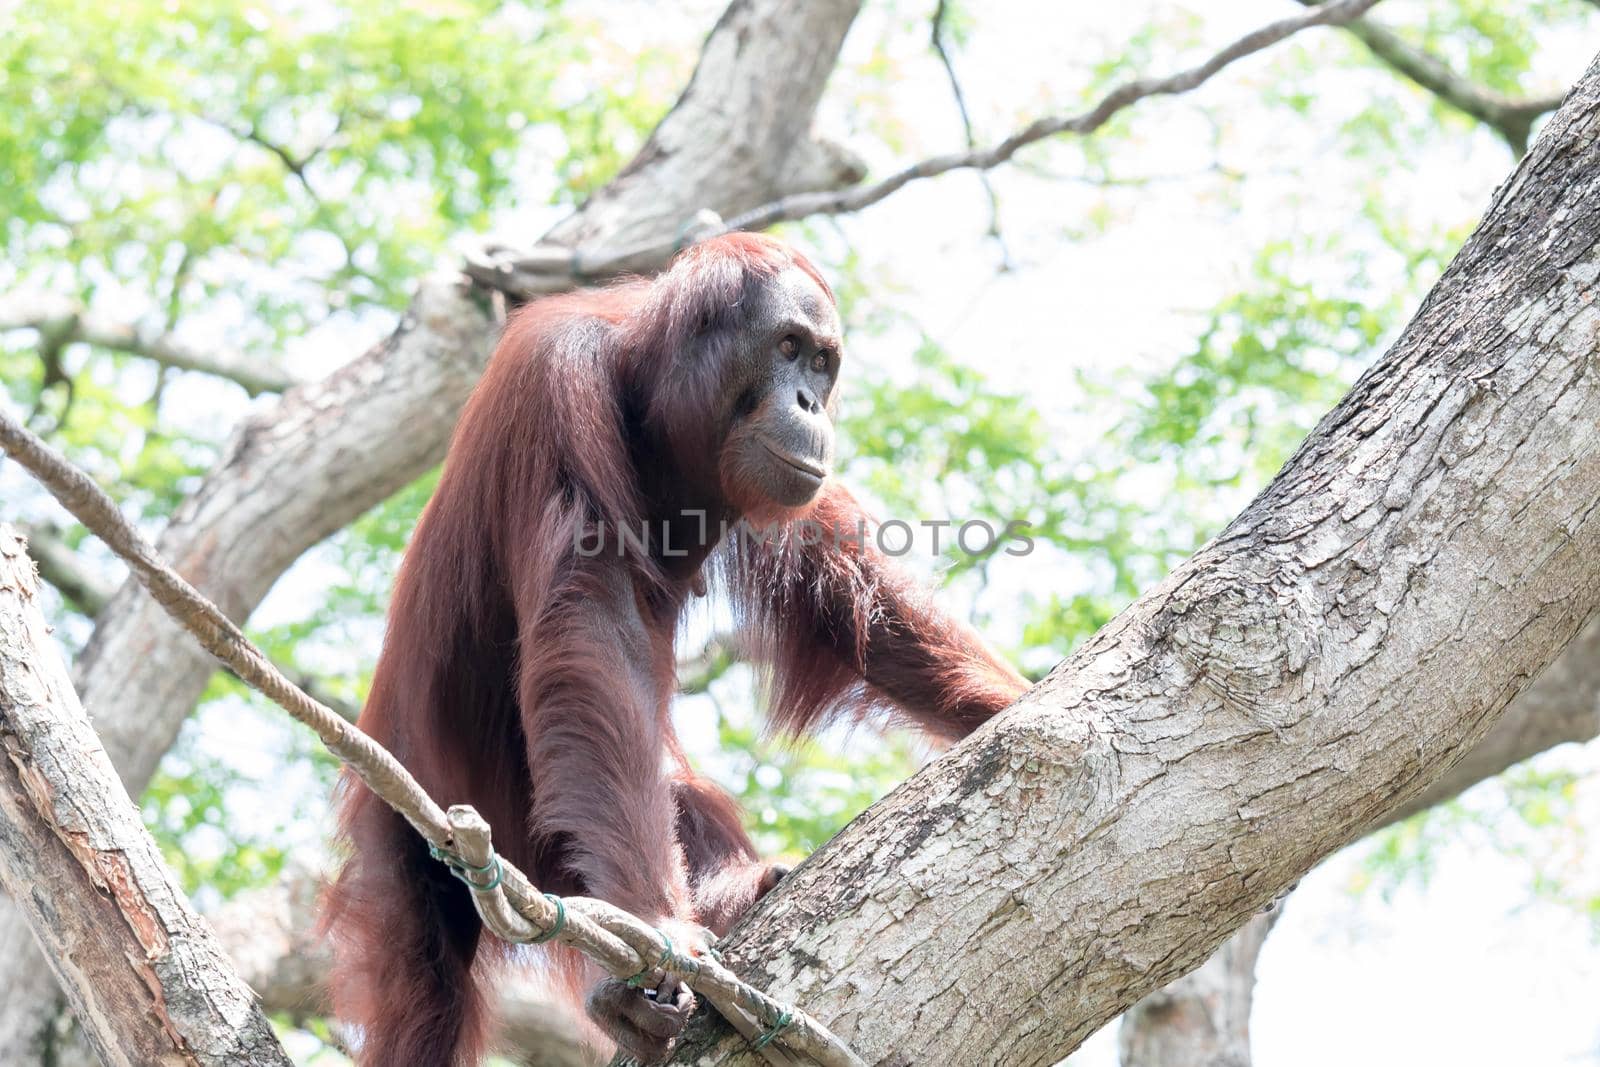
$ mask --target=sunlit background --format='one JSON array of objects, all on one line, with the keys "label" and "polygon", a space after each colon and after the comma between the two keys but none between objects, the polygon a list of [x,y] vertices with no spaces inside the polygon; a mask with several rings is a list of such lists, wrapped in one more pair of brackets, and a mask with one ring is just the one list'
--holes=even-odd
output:
[{"label": "sunlit background", "polygon": [[[1413,311],[1517,159],[1506,139],[1396,75],[1347,33],[1326,28],[1295,37],[1182,97],[1144,101],[1089,139],[1053,139],[985,177],[965,172],[912,185],[864,213],[786,227],[819,261],[841,295],[848,326],[843,474],[886,518],[1030,521],[1037,548],[1028,556],[917,552],[908,557],[1008,655],[1037,677],[1246,504]],[[8,296],[46,292],[315,377],[388,335],[414,281],[489,231],[532,240],[622,167],[672,102],[722,4],[597,0],[503,5],[461,0],[394,4],[0,3],[0,286]],[[1292,894],[1261,960],[1252,1032],[1259,1067],[1405,1063],[1600,1064],[1600,757],[1593,746],[1560,748],[1333,856]],[[203,909],[325,857],[332,765],[306,733],[220,675],[143,800],[147,820]],[[1078,109],[1122,79],[1187,67],[1246,30],[1300,10],[1287,0],[1095,5],[964,1],[950,5],[944,32],[979,144],[995,141],[1038,115]],[[153,532],[204,472],[253,400],[239,385],[81,343],[48,354],[36,330],[0,332],[1,401],[98,475]],[[727,624],[713,609],[688,626],[679,728],[699,764],[744,800],[765,849],[803,856],[928,755],[912,739],[860,731],[794,750],[764,741],[748,669],[702,653]],[[388,587],[430,476],[301,559],[251,619],[250,630],[275,656],[331,693],[358,704],[379,647]],[[931,3],[872,0],[856,23],[825,94],[817,129],[864,158],[873,174],[967,143],[947,72],[929,43]],[[1549,95],[1574,82],[1600,46],[1600,8],[1580,0],[1386,0],[1371,17],[1492,91],[1519,97]],[[121,570],[13,467],[0,467],[0,519],[58,526],[100,585],[118,582]],[[92,605],[53,595],[52,618],[69,654],[88,638]],[[340,1063],[318,1029],[285,1023],[290,1050],[306,1063]],[[1069,1061],[1087,1067],[1117,1062],[1111,1026]]]}]

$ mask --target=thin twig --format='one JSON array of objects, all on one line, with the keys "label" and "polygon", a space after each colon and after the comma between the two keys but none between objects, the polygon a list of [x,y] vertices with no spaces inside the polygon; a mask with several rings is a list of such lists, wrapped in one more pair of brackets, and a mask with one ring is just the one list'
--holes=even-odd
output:
[{"label": "thin twig", "polygon": [[1127,82],[1110,92],[1089,110],[1075,115],[1042,117],[989,148],[936,156],[904,169],[878,183],[836,191],[792,195],[728,219],[727,229],[764,229],[774,224],[820,213],[834,214],[857,211],[877,203],[911,182],[962,169],[990,169],[1005,162],[1026,146],[1063,133],[1085,135],[1098,129],[1120,111],[1151,96],[1176,95],[1194,90],[1226,67],[1306,29],[1321,25],[1342,25],[1374,7],[1378,0],[1343,0],[1316,8],[1301,16],[1280,20],[1248,33],[1197,66],[1160,79],[1142,78]]},{"label": "thin twig", "polygon": [[[0,411],[0,448],[34,476],[63,506],[119,556],[161,606],[227,668],[312,729],[324,743],[372,792],[408,820],[429,844],[446,855],[466,858],[456,828],[470,827],[467,844],[481,868],[489,862],[488,827],[469,807],[456,806],[448,816],[393,755],[344,718],[300,689],[267,658],[219,608],[161,560],[153,546],[125,519],[115,503],[88,475],[8,415]],[[618,977],[627,978],[650,969],[671,971],[725,1014],[742,1031],[748,1029],[749,1015],[768,1026],[785,1014],[792,1018],[777,1040],[825,1067],[865,1067],[864,1062],[819,1022],[749,986],[714,959],[675,957],[663,935],[648,924],[603,902],[580,898],[559,899],[542,894],[515,865],[497,856],[498,882],[472,894],[486,925],[509,940],[525,941],[558,927],[553,938],[584,953]],[[510,922],[507,906],[526,922]]]},{"label": "thin twig", "polygon": [[[931,45],[944,68],[961,121],[967,148],[971,150],[977,147],[976,136],[963,90],[944,39],[949,0],[938,0],[931,22]],[[1001,270],[1008,270],[1011,265],[1011,259],[1000,225],[1000,210],[998,197],[988,173],[985,169],[979,172],[979,178],[987,198],[990,216],[989,236],[995,239],[1001,254]]]},{"label": "thin twig", "polygon": [[[741,213],[721,223],[694,229],[689,236],[696,241],[737,230],[762,230],[782,222],[815,216],[853,213],[877,203],[910,183],[962,169],[988,170],[1008,161],[1022,148],[1062,133],[1088,135],[1128,107],[1149,97],[1189,93],[1233,63],[1261,51],[1301,31],[1323,25],[1344,25],[1372,8],[1380,0],[1338,0],[1298,16],[1273,22],[1241,37],[1199,65],[1162,78],[1139,78],[1120,85],[1088,110],[1074,115],[1041,117],[993,146],[927,158],[878,182],[831,191],[793,194]],[[494,243],[467,257],[463,270],[476,281],[519,298],[529,298],[612,277],[621,272],[659,268],[685,242],[683,231],[626,247],[587,255],[566,247],[541,246],[519,252]]]}]

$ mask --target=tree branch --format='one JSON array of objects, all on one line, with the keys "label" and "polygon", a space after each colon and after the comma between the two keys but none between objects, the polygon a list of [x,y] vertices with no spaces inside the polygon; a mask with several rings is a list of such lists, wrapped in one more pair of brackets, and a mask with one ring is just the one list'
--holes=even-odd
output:
[{"label": "tree branch", "polygon": [[23,905],[33,930],[100,1058],[107,1064],[183,1063],[203,1067],[242,1067],[290,1064],[248,988],[237,978],[210,929],[191,909],[100,746],[52,645],[37,603],[34,571],[17,531],[0,523],[0,826],[0,884]]},{"label": "tree branch", "polygon": [[[1582,630],[1600,606],[1600,437],[1600,370],[1594,361],[1600,245],[1600,59],[1545,129],[1401,337],[1327,417],[1268,488],[1219,536],[1111,623],[1007,712],[922,770],[803,863],[724,942],[725,959],[772,994],[804,1005],[869,1061],[1053,1063],[1140,996],[1184,974],[1321,859],[1415,799],[1489,730],[1507,703]],[[678,1062],[736,1063],[738,1046],[702,1022],[680,1048]]]},{"label": "tree branch", "polygon": [[1567,743],[1586,743],[1600,736],[1600,617],[1595,618],[1508,708],[1483,739],[1417,797],[1386,815],[1381,825],[1388,825],[1451,799],[1475,785],[1535,755]]},{"label": "tree branch", "polygon": [[[1266,916],[1258,916],[1234,934],[1206,964],[1142,1001],[1124,1015],[1119,1031],[1122,1067],[1250,1067],[1248,1035],[1255,960],[1278,909]],[[1380,825],[1386,826],[1445,801],[1517,763],[1565,743],[1584,743],[1600,735],[1600,619],[1597,615],[1551,665],[1515,699],[1485,738],[1412,802],[1388,814]]]},{"label": "tree branch", "polygon": [[[931,22],[930,38],[932,47],[944,68],[960,118],[967,148],[972,151],[977,148],[977,141],[962,87],[944,39],[944,35],[949,11],[948,0],[938,0]],[[998,197],[986,170],[982,170],[978,174],[988,202],[990,218],[989,235],[996,240],[1002,254],[1002,270],[1009,266],[1009,256],[1001,230]]]},{"label": "tree branch", "polygon": [[1137,1003],[1124,1014],[1118,1030],[1119,1067],[1250,1067],[1249,1027],[1255,981],[1255,969],[1262,948],[1282,909],[1275,906],[1253,917],[1201,966]]},{"label": "tree branch", "polygon": [[581,254],[567,247],[536,247],[525,252],[493,242],[469,256],[466,271],[478,281],[520,298],[561,291],[618,274],[658,268],[684,243],[735,230],[761,230],[786,221],[856,212],[880,201],[912,182],[963,169],[989,170],[1006,162],[1024,147],[1063,133],[1090,134],[1126,108],[1149,97],[1181,94],[1197,88],[1226,67],[1308,28],[1344,24],[1374,6],[1379,0],[1338,0],[1300,16],[1271,23],[1243,36],[1199,65],[1163,78],[1141,78],[1122,84],[1084,113],[1038,119],[992,147],[931,157],[876,183],[814,192],[796,192],[736,213],[718,212],[702,220],[708,202],[674,202],[675,215],[657,214],[656,233],[630,244],[619,240],[608,247]]},{"label": "tree branch", "polygon": [[[1410,44],[1390,29],[1364,19],[1358,19],[1345,24],[1344,29],[1361,41],[1376,58],[1420,87],[1454,108],[1494,129],[1518,157],[1525,153],[1532,126],[1537,119],[1559,107],[1565,94],[1519,99],[1499,94],[1457,74],[1434,56]],[[1306,7],[1318,7],[1323,0],[1299,0]]]},{"label": "tree branch", "polygon": [[0,330],[33,329],[57,344],[81,342],[141,357],[172,368],[204,373],[234,381],[252,395],[268,392],[283,392],[299,382],[294,377],[264,361],[224,349],[210,350],[194,347],[165,332],[149,330],[132,323],[117,321],[52,295],[13,295],[0,301]]},{"label": "tree branch", "polygon": [[1005,162],[1026,146],[1066,132],[1084,136],[1100,128],[1120,111],[1149,97],[1186,94],[1229,66],[1310,27],[1345,24],[1374,6],[1378,0],[1337,0],[1303,15],[1274,22],[1243,36],[1197,66],[1166,77],[1137,79],[1121,85],[1088,110],[1075,115],[1040,118],[992,147],[933,157],[905,169],[877,183],[828,193],[795,194],[728,219],[728,229],[764,229],[778,223],[821,214],[837,214],[857,211],[880,201],[911,182],[962,169],[988,170]]}]

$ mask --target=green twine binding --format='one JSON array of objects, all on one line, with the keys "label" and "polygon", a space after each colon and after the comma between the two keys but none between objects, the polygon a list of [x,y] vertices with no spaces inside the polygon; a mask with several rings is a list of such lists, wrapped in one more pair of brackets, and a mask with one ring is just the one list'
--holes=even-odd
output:
[{"label": "green twine binding", "polygon": [[793,1021],[793,1014],[785,1008],[779,1015],[776,1021],[760,1035],[756,1038],[751,1040],[750,1047],[757,1052],[764,1049],[784,1031],[788,1028]]},{"label": "green twine binding", "polygon": [[503,878],[503,866],[498,856],[493,856],[490,861],[494,871],[493,877],[487,884],[480,884],[470,879],[462,878],[474,891],[485,892],[495,889],[501,885]]},{"label": "green twine binding", "polygon": [[660,934],[667,945],[660,956],[654,964],[648,965],[636,974],[624,981],[631,988],[639,988],[652,973],[657,970],[665,970],[674,959],[674,950],[672,942],[665,934]]},{"label": "green twine binding", "polygon": [[566,921],[566,914],[563,899],[551,893],[543,893],[542,895],[555,906],[557,913],[556,919],[550,929],[529,940],[528,944],[541,944],[549,941],[556,937],[564,928]]},{"label": "green twine binding", "polygon": [[462,872],[469,871],[481,874],[486,874],[498,864],[498,859],[492,855],[489,863],[482,866],[475,866],[468,863],[462,857],[439,846],[430,843],[429,848],[430,856],[435,859],[446,864],[453,872]]},{"label": "green twine binding", "polygon": [[[476,867],[450,851],[437,845],[428,845],[427,853],[450,868],[450,872],[475,889],[492,889],[498,885],[504,872],[499,861],[499,856],[490,855],[490,861],[480,867]],[[495,879],[486,885],[480,885],[466,875],[469,870],[476,875],[485,875],[493,870]]]},{"label": "green twine binding", "polygon": [[[436,845],[430,844],[429,849],[431,857],[444,863],[453,875],[474,890],[482,892],[492,890],[500,886],[503,879],[503,866],[498,856],[492,853],[488,864],[477,866],[467,863],[463,858]],[[488,883],[480,883],[469,877],[469,873],[481,875],[488,874],[492,871],[493,875]]]},{"label": "green twine binding", "polygon": [[[461,857],[439,846],[430,843],[429,850],[431,857],[444,863],[453,875],[477,892],[488,892],[501,886],[504,875],[504,867],[498,855],[491,855],[489,863],[479,866],[469,864]],[[551,893],[541,894],[555,906],[557,913],[556,920],[550,929],[529,940],[528,944],[542,944],[556,937],[564,928],[566,921],[566,913],[563,899]],[[486,883],[480,883],[469,877],[469,872],[475,874],[486,874],[492,871],[494,876]]]}]

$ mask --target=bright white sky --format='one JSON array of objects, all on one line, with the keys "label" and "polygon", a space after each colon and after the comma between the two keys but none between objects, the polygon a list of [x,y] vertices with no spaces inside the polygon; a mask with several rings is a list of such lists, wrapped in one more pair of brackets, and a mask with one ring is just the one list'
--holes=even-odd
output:
[{"label": "bright white sky", "polygon": [[[1408,225],[1457,224],[1475,217],[1512,163],[1504,147],[1488,134],[1463,132],[1417,153],[1404,170],[1380,175],[1339,151],[1332,130],[1380,92],[1417,111],[1426,105],[1380,77],[1343,68],[1337,35],[1320,30],[1296,43],[1327,60],[1301,84],[1317,101],[1305,122],[1262,107],[1262,85],[1277,84],[1272,57],[1246,61],[1187,99],[1140,104],[1134,138],[1116,152],[1116,173],[1170,178],[1111,195],[1070,179],[1081,168],[1074,148],[1064,144],[1042,163],[1062,179],[1007,169],[995,175],[1013,270],[1000,274],[981,187],[970,174],[915,184],[859,217],[818,229],[823,261],[836,260],[848,243],[886,303],[904,311],[961,360],[982,368],[1000,388],[1025,388],[1064,439],[1100,431],[1070,422],[1076,368],[1164,364],[1192,346],[1198,313],[1238,286],[1256,250],[1274,235],[1336,233],[1363,240],[1348,221],[1374,182]],[[1258,1067],[1346,1067],[1347,1063],[1447,1063],[1455,1067],[1600,1064],[1600,951],[1594,930],[1568,909],[1531,898],[1529,864],[1470,841],[1445,849],[1425,890],[1408,886],[1387,903],[1375,893],[1352,894],[1360,847],[1327,862],[1294,893],[1262,959],[1254,1026]],[[956,59],[980,135],[987,140],[1074,96],[1089,65],[1116,54],[1143,26],[1194,19],[1194,45],[1178,57],[1159,50],[1148,70],[1161,74],[1196,61],[1239,33],[1297,10],[1282,0],[1088,5],[967,1],[977,28]],[[926,49],[925,12],[871,4],[853,32],[819,121],[820,131],[865,153],[875,171],[959,145],[961,134],[942,71]],[[569,10],[594,11],[601,40],[622,62],[647,46],[691,51],[716,18],[721,0],[691,0],[674,11],[648,0],[569,1]],[[302,370],[322,370],[359,352],[390,328],[379,316],[320,329],[295,345],[289,356]],[[201,742],[260,772],[274,791],[294,787],[263,746],[258,760],[237,718],[223,715],[201,725]],[[328,577],[313,558],[281,582],[257,618],[263,622],[300,617]],[[1552,753],[1541,764],[1587,771],[1581,821],[1600,833],[1600,755],[1584,751]],[[1553,41],[1541,89],[1574,81],[1600,41]],[[916,339],[902,330],[853,344],[852,357],[901,365]],[[996,576],[984,605],[1004,619],[1006,598],[1042,580],[1025,562]],[[861,69],[882,38],[893,39],[890,80],[868,84]],[[556,215],[530,206],[505,218],[507,233],[536,234]],[[1083,1067],[1114,1065],[1114,1041],[1103,1032],[1071,1061]],[[1600,885],[1599,857],[1562,855],[1563,877]],[[1077,236],[1091,212],[1108,205],[1118,219],[1105,236]],[[224,426],[238,411],[217,408],[215,392],[196,382],[196,405]],[[1203,173],[1215,163],[1246,176],[1234,185]],[[873,132],[893,121],[899,146],[885,150]],[[1416,11],[1424,0],[1388,0],[1379,13]],[[706,738],[689,706],[682,715],[690,742]],[[1372,267],[1380,279],[1397,266],[1379,256]]]}]

